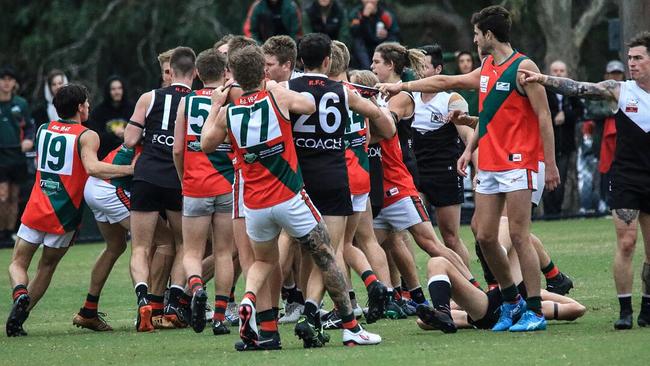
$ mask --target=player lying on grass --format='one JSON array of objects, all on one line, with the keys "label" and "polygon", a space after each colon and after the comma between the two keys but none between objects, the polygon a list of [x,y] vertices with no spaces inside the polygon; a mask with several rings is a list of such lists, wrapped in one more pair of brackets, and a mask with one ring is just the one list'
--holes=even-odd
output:
[{"label": "player lying on grass", "polygon": [[[447,333],[454,333],[459,328],[474,327],[480,329],[491,329],[498,320],[503,299],[499,288],[494,288],[486,293],[468,283],[460,272],[446,259],[440,257],[430,258],[427,267],[428,285],[432,307],[425,305],[418,306],[417,311],[418,318],[417,322],[420,328],[427,330],[437,329]],[[583,305],[568,297],[541,290],[542,309],[545,319],[572,321],[584,315],[586,309]],[[516,253],[506,235],[500,232],[499,239],[503,248],[506,252],[515,283],[524,297],[526,288],[523,284],[520,264]],[[451,298],[458,306],[451,306]],[[517,327],[509,331],[520,331]]]}]

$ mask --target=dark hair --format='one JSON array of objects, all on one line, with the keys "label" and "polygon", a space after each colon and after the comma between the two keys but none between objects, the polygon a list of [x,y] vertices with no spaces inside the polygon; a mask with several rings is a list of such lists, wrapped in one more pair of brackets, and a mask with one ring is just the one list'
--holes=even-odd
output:
[{"label": "dark hair", "polygon": [[650,32],[648,31],[644,31],[635,35],[626,45],[630,48],[640,46],[644,46],[646,47],[646,51],[650,56]]},{"label": "dark hair", "polygon": [[112,103],[111,94],[111,84],[116,81],[120,82],[122,86],[123,92],[122,99],[119,104],[122,106],[128,104],[128,98],[126,85],[124,80],[120,76],[116,75],[111,75],[106,81],[104,85],[104,103]]},{"label": "dark hair", "polygon": [[266,40],[262,47],[264,54],[277,57],[279,64],[284,64],[289,61],[292,69],[295,67],[297,55],[297,47],[295,41],[291,37],[284,35],[277,35]]},{"label": "dark hair", "polygon": [[426,45],[418,48],[424,52],[425,56],[431,56],[431,63],[434,68],[438,66],[443,66],[443,52],[441,47],[437,44],[430,45]]},{"label": "dark hair", "polygon": [[328,35],[321,33],[310,33],[302,38],[298,45],[298,56],[303,62],[305,69],[314,69],[320,67],[326,57],[331,57],[332,49],[332,41]]},{"label": "dark hair", "polygon": [[471,20],[471,24],[476,26],[481,32],[485,33],[489,31],[493,33],[497,40],[504,43],[509,42],[510,38],[509,39],[512,22],[510,14],[504,7],[497,5],[493,5],[485,8],[478,12],[473,14]]},{"label": "dark hair", "polygon": [[190,76],[195,69],[195,64],[196,56],[194,52],[191,48],[181,46],[174,49],[170,59],[170,66],[173,71],[177,74],[181,76]]},{"label": "dark hair", "polygon": [[85,103],[88,99],[89,94],[87,89],[85,86],[78,84],[69,84],[62,87],[53,98],[53,104],[59,116],[65,119],[74,117],[77,114],[79,105]]},{"label": "dark hair", "polygon": [[401,75],[406,67],[410,67],[420,78],[424,76],[426,67],[425,62],[425,55],[423,51],[419,49],[408,49],[404,46],[396,42],[384,42],[376,47],[375,52],[379,53],[384,61],[391,62],[393,65],[393,70],[397,75]]},{"label": "dark hair", "polygon": [[232,52],[229,51],[228,58],[228,64],[235,80],[237,81],[244,91],[250,91],[256,89],[265,77],[264,66],[264,56],[260,47],[255,45],[250,45]]},{"label": "dark hair", "polygon": [[209,82],[214,82],[220,80],[224,75],[226,63],[226,56],[213,48],[202,51],[197,57],[196,62],[196,67],[200,78],[204,83]]}]

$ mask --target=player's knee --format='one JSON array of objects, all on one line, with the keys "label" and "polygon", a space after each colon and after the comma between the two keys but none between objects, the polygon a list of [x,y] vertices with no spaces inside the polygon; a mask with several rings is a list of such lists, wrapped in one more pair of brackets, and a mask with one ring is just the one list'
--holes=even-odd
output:
[{"label": "player's knee", "polygon": [[165,256],[175,256],[176,250],[175,246],[174,245],[169,243],[164,243],[166,244],[157,245],[156,248],[156,254],[159,254]]},{"label": "player's knee", "polygon": [[482,248],[486,248],[498,245],[498,237],[495,235],[491,233],[482,232],[478,232],[476,235],[476,239],[479,243],[481,247]]},{"label": "player's knee", "polygon": [[636,244],[636,239],[634,238],[629,237],[625,237],[618,240],[618,250],[619,254],[624,256],[625,257],[629,257],[633,256]]},{"label": "player's knee", "polygon": [[452,231],[445,231],[441,230],[441,235],[442,239],[445,244],[445,245],[453,247],[454,246],[458,244],[459,238],[459,237],[456,232]]},{"label": "player's knee", "polygon": [[448,267],[450,263],[446,258],[442,257],[434,257],[430,258],[427,264],[427,274],[429,277],[435,274],[444,273]]}]

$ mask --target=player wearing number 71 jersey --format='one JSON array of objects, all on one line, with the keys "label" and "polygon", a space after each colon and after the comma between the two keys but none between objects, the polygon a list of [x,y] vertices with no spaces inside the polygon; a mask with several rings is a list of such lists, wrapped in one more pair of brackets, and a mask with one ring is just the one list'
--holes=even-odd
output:
[{"label": "player wearing number 71 jersey", "polygon": [[[203,151],[210,152],[225,140],[227,132],[237,158],[241,159],[243,180],[246,228],[252,244],[256,260],[249,270],[246,282],[246,293],[240,305],[240,335],[244,346],[239,350],[280,348],[279,333],[273,332],[271,337],[267,336],[270,324],[261,324],[262,333],[257,331],[255,305],[256,295],[278,263],[277,239],[282,228],[310,251],[315,263],[321,270],[325,284],[344,321],[344,342],[371,344],[380,343],[381,337],[366,332],[358,325],[352,312],[343,274],[337,266],[327,230],[318,211],[302,188],[303,184],[292,136],[291,125],[286,115],[290,112],[309,115],[315,111],[315,104],[305,97],[284,88],[276,88],[273,92],[262,89],[264,74],[264,57],[260,48],[256,46],[249,46],[228,55],[228,64],[236,79],[245,92],[240,98],[226,108],[221,108],[215,120],[213,110],[202,130],[201,143]],[[213,106],[222,104],[227,97],[222,88],[217,88],[212,97]],[[314,339],[321,346],[326,340]]]},{"label": "player wearing number 71 jersey", "polygon": [[[81,221],[84,186],[89,175],[101,179],[109,179],[131,175],[133,171],[133,165],[114,165],[98,161],[99,136],[80,124],[88,119],[89,108],[88,93],[85,87],[73,84],[63,87],[54,98],[53,103],[61,120],[50,122],[41,126],[36,136],[37,156],[37,171],[34,185],[23,216],[9,269],[10,281],[13,288],[13,306],[6,324],[7,336],[22,336],[27,335],[22,326],[29,313],[46,291],[57,265],[75,239],[77,229]],[[41,243],[44,247],[35,277],[29,282],[27,271],[34,254]]]}]

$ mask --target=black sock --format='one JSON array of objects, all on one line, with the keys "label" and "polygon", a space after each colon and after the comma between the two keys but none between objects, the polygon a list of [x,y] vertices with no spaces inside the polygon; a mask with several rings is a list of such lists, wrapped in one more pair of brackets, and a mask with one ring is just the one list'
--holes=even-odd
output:
[{"label": "black sock", "polygon": [[138,303],[139,304],[147,301],[148,288],[147,284],[143,283],[139,283],[135,288],[135,292],[137,297]]},{"label": "black sock", "polygon": [[259,312],[256,317],[260,325],[259,328],[259,333],[261,337],[270,338],[273,334],[277,332],[277,326],[274,309],[269,309]]},{"label": "black sock", "polygon": [[421,286],[416,287],[416,288],[409,291],[411,298],[414,302],[418,304],[422,304],[426,302],[426,298],[425,297],[422,289]]},{"label": "black sock", "polygon": [[650,314],[650,295],[644,294],[642,295],[641,308],[641,312]]},{"label": "black sock", "polygon": [[280,308],[278,307],[272,307],[272,309],[274,313],[274,319],[276,319],[276,321],[279,317]]},{"label": "black sock", "polygon": [[232,286],[231,289],[229,296],[229,300],[228,301],[232,303],[233,302],[235,302],[235,293],[236,287],[234,286]]},{"label": "black sock", "polygon": [[296,302],[301,305],[305,305],[305,300],[302,291],[298,288],[296,288],[295,297],[293,302]]},{"label": "black sock", "polygon": [[398,286],[394,288],[394,290],[393,295],[395,300],[397,301],[401,300],[402,296],[401,297],[402,290],[401,286]]},{"label": "black sock", "polygon": [[309,301],[305,301],[304,309],[303,311],[303,315],[307,317],[308,321],[313,324],[317,324],[316,323],[317,318],[321,318],[318,316],[319,310],[317,303],[316,305],[313,301],[307,300]]},{"label": "black sock", "polygon": [[505,288],[501,288],[501,291],[504,302],[508,302],[512,303],[517,301],[519,297],[518,298],[519,293],[517,287],[513,284],[510,286]]},{"label": "black sock", "polygon": [[288,303],[293,303],[297,302],[298,296],[298,292],[296,287],[295,285],[291,287],[287,287],[283,286],[282,289],[282,293],[285,298]]},{"label": "black sock", "polygon": [[430,278],[428,284],[428,288],[429,292],[432,302],[432,306],[437,309],[440,310],[450,311],[451,285],[448,276],[444,275],[435,275]]},{"label": "black sock", "polygon": [[531,296],[533,297],[529,297],[526,299],[527,305],[527,309],[532,311],[536,313],[538,315],[542,315],[542,311],[541,298],[540,296]]},{"label": "black sock", "polygon": [[172,286],[170,289],[169,296],[168,305],[175,308],[178,308],[181,296],[183,296],[184,292],[185,291],[181,288],[176,286]]},{"label": "black sock", "polygon": [[97,316],[97,311],[99,299],[99,296],[95,296],[88,293],[87,296],[86,300],[83,307],[82,307],[80,311],[80,315],[85,318],[92,318]]},{"label": "black sock", "polygon": [[349,290],[349,297],[351,301],[356,300],[356,294],[354,290]]},{"label": "black sock", "polygon": [[346,328],[353,332],[358,332],[362,329],[361,328],[357,322],[353,312],[349,313],[351,314],[343,314],[345,315],[340,314],[342,323],[344,328]]},{"label": "black sock", "polygon": [[479,244],[478,242],[475,242],[475,250],[481,266],[484,274],[484,278],[489,287],[489,285],[494,285],[498,283],[495,277],[489,267],[486,261]]},{"label": "black sock", "polygon": [[629,315],[633,313],[632,304],[632,296],[630,295],[619,296],[618,297],[620,308],[620,312],[621,316],[625,315]]}]

